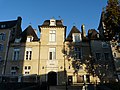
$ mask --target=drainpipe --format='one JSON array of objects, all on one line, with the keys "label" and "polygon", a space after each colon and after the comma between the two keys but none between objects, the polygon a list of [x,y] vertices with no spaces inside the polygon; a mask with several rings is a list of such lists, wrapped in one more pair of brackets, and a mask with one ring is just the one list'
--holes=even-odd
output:
[{"label": "drainpipe", "polygon": [[68,90],[67,83],[67,73],[66,69],[65,65],[66,67],[65,60],[65,40],[63,43],[64,56],[64,74],[65,82],[65,86],[66,90]]},{"label": "drainpipe", "polygon": [[39,51],[38,64],[38,70],[39,82],[40,84],[40,50],[41,44],[39,40]]}]

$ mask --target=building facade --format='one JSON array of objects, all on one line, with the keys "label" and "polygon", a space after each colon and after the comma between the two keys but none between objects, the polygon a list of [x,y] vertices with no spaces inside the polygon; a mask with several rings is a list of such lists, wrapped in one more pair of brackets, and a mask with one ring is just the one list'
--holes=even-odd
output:
[{"label": "building facade", "polygon": [[101,39],[104,41],[110,42],[109,43],[111,47],[112,57],[114,65],[114,74],[117,78],[116,81],[120,80],[120,33],[116,32],[118,33],[115,33],[115,36],[111,38],[109,35],[109,30],[106,30],[106,25],[105,27],[104,20],[105,14],[106,13],[102,12],[99,25],[98,28],[100,35]]},{"label": "building facade", "polygon": [[5,75],[6,65],[8,54],[10,43],[14,41],[13,40],[15,39],[15,37],[19,36],[22,31],[21,26],[21,19],[22,21],[21,17],[18,17],[17,20],[7,21],[0,22],[0,76],[1,76]]},{"label": "building facade", "polygon": [[[37,36],[36,30],[31,27],[33,26],[29,25],[22,33],[21,26],[21,18],[17,18],[19,20],[11,21],[6,22],[8,23],[0,22],[1,27],[0,30],[0,37],[1,41],[0,42],[0,59],[1,59],[0,64],[1,82],[40,82],[41,84],[45,82],[46,83],[50,85],[65,85],[66,83],[70,85],[71,84],[90,83],[101,82],[101,77],[99,76],[103,68],[99,68],[100,72],[96,73],[94,66],[98,63],[103,62],[103,63],[107,63],[109,62],[111,66],[112,67],[112,53],[110,47],[106,48],[102,48],[102,44],[103,42],[101,40],[93,39],[89,36],[91,33],[87,36],[85,31],[85,27],[83,24],[81,27],[81,33],[80,30],[75,26],[73,26],[70,32],[66,38],[66,29],[67,27],[63,25],[63,21],[61,20],[57,20],[53,19],[47,20],[44,21],[43,24],[38,26],[40,33],[40,40]],[[113,68],[108,68],[109,67],[105,64],[107,69],[104,73],[110,72],[108,76],[111,75]],[[104,58],[100,55],[96,55],[99,53],[107,55]],[[6,45],[6,46],[3,51],[3,49],[2,44]],[[6,28],[5,28],[4,24],[5,25],[11,26]],[[104,61],[102,61],[96,60],[99,58]],[[93,63],[93,56],[95,60]],[[100,56],[102,57],[97,57]]]}]

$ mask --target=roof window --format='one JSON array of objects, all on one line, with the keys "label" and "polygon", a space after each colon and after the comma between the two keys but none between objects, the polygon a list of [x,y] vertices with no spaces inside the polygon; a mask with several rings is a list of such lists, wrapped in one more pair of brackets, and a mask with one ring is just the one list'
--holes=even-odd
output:
[{"label": "roof window", "polygon": [[50,19],[50,26],[56,26],[56,20],[54,19]]}]

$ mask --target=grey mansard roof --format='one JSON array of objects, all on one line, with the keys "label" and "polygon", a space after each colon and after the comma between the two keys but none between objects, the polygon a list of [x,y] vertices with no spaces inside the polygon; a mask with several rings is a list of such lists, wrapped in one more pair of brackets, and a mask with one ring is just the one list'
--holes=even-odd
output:
[{"label": "grey mansard roof", "polygon": [[[61,27],[62,26],[63,28],[63,25],[62,20],[56,20],[56,26],[60,26]],[[40,26],[50,26],[50,20],[45,20],[43,24]]]},{"label": "grey mansard roof", "polygon": [[17,20],[5,21],[0,22],[0,29],[8,29],[13,27],[17,25],[20,20],[21,23],[22,18],[20,17],[19,16]]}]

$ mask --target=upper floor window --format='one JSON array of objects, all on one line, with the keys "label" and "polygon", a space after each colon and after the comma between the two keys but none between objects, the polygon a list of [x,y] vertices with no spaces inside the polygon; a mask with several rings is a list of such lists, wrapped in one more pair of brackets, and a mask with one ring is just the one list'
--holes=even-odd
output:
[{"label": "upper floor window", "polygon": [[81,40],[81,34],[79,33],[73,33],[72,37],[73,35],[73,42],[80,42]]},{"label": "upper floor window", "polygon": [[56,40],[56,31],[54,30],[50,30],[49,37],[49,41],[51,42],[55,42]]},{"label": "upper floor window", "polygon": [[104,53],[105,60],[109,60],[109,53]]},{"label": "upper floor window", "polygon": [[96,53],[96,59],[99,60],[101,59],[101,53]]},{"label": "upper floor window", "polygon": [[27,38],[27,42],[29,42],[33,41],[33,37],[32,36],[28,36]]},{"label": "upper floor window", "polygon": [[49,48],[49,60],[55,60],[56,58],[56,49],[54,48]]},{"label": "upper floor window", "polygon": [[25,66],[24,69],[25,69],[24,72],[25,70],[24,74],[29,74],[31,69],[31,66]]},{"label": "upper floor window", "polygon": [[2,61],[2,57],[0,55],[0,63]]},{"label": "upper floor window", "polygon": [[0,51],[3,51],[4,47],[3,44],[0,44]]},{"label": "upper floor window", "polygon": [[19,67],[16,66],[12,66],[11,69],[11,73],[12,75],[16,75],[18,70],[19,70]]},{"label": "upper floor window", "polygon": [[0,33],[0,40],[3,40],[4,42],[5,38],[5,34],[4,33]]},{"label": "upper floor window", "polygon": [[79,47],[75,47],[74,49],[75,55],[75,59],[81,59],[81,51]]},{"label": "upper floor window", "polygon": [[26,60],[31,60],[32,58],[32,48],[26,48]]},{"label": "upper floor window", "polygon": [[13,56],[13,60],[19,60],[19,57],[20,49],[16,48],[18,49],[14,49]]}]

